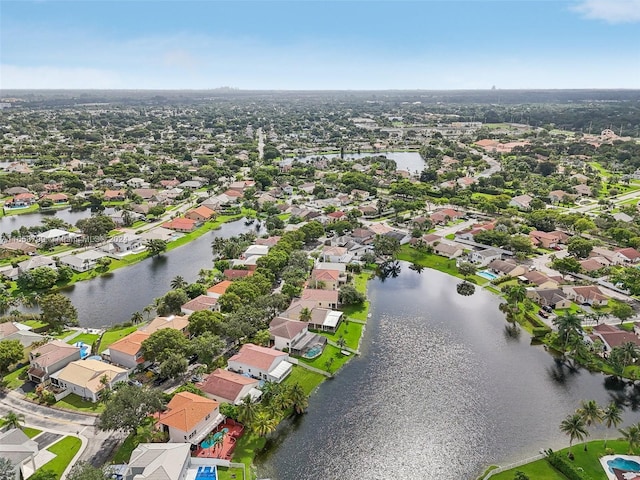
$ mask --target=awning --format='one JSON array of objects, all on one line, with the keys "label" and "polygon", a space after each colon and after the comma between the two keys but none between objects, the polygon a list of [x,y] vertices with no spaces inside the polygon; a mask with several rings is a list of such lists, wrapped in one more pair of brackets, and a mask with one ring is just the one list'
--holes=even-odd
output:
[{"label": "awning", "polygon": [[279,380],[281,379],[289,373],[293,366],[292,364],[286,361],[281,361],[275,369],[270,372],[269,371],[269,375]]}]

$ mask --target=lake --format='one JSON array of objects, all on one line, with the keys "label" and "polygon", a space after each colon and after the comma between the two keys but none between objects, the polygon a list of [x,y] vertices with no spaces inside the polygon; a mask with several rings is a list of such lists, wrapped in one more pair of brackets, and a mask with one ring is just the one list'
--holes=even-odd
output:
[{"label": "lake", "polygon": [[[594,399],[604,405],[615,396],[637,408],[640,398],[638,389],[631,387],[617,389],[617,383],[609,384],[605,376],[571,368],[554,358],[540,346],[530,346],[530,335],[523,331],[515,338],[506,333],[504,316],[497,310],[501,299],[479,288],[472,297],[460,297],[454,288],[460,280],[427,268],[420,275],[403,262],[402,272],[397,278],[370,281],[368,295],[373,305],[362,345],[362,355],[353,359],[334,378],[323,383],[310,399],[308,413],[282,427],[268,450],[257,459],[259,478],[278,480],[336,479],[349,480],[376,479],[475,479],[489,464],[505,464],[535,455],[542,448],[560,448],[568,446],[568,438],[559,431],[558,424],[585,399]],[[626,422],[638,422],[638,412],[629,410],[624,414]]]},{"label": "lake", "polygon": [[[402,170],[406,170],[412,173],[419,173],[426,167],[426,163],[418,152],[386,152],[370,153],[345,153],[344,160],[356,160],[367,157],[378,156],[383,156],[396,162],[397,169]],[[302,162],[309,162],[311,159],[319,157],[332,158],[338,158],[340,154],[331,154],[327,155],[312,155],[301,157],[297,157],[296,160]],[[288,159],[280,163],[285,164],[290,164],[295,159]]]}]

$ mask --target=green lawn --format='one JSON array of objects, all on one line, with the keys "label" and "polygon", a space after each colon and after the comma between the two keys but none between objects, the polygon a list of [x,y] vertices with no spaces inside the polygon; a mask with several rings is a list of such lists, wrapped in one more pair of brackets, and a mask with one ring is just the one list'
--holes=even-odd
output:
[{"label": "green lawn", "polygon": [[53,471],[56,475],[56,479],[60,479],[64,471],[81,447],[81,442],[79,438],[70,436],[67,436],[62,439],[47,449],[49,452],[54,453],[56,457],[41,467],[38,471],[45,470]]},{"label": "green lawn", "polygon": [[22,322],[20,322],[32,328],[33,329],[38,329],[44,327],[48,325],[47,323],[37,320],[26,320]]},{"label": "green lawn", "polygon": [[56,333],[53,337],[60,340],[72,334],[74,332],[71,330],[64,330],[59,333]]},{"label": "green lawn", "polygon": [[137,443],[134,435],[129,435],[125,440],[120,446],[116,452],[111,460],[112,463],[117,464],[121,464],[128,463],[132,452],[135,448]]},{"label": "green lawn", "polygon": [[[598,440],[587,443],[588,450],[584,451],[583,444],[573,446],[573,453],[575,457],[574,463],[576,467],[580,467],[589,478],[593,480],[607,480],[607,477],[599,461],[600,457],[605,455],[604,440]],[[532,479],[566,480],[566,477],[548,465],[545,459],[544,459],[509,470],[496,475],[490,478],[498,480],[513,480],[516,471],[522,471]],[[611,449],[618,454],[628,454],[628,443],[620,440],[609,440],[607,443],[607,449]],[[568,453],[569,449],[567,448],[559,451],[563,454]]]},{"label": "green lawn", "polygon": [[242,480],[244,473],[242,469],[238,468],[229,468],[217,466],[218,478],[220,480]]},{"label": "green lawn", "polygon": [[99,402],[95,403],[88,401],[83,400],[82,398],[77,395],[72,393],[67,396],[54,404],[57,407],[70,410],[73,410],[86,413],[101,413],[104,409],[104,404]]},{"label": "green lawn", "polygon": [[324,332],[317,331],[317,333],[330,339],[336,343],[342,335],[347,346],[353,349],[357,349],[364,325],[357,323],[348,321],[346,318],[340,325],[336,333]]},{"label": "green lawn", "polygon": [[324,375],[311,371],[299,366],[294,365],[291,374],[282,383],[291,385],[297,383],[301,385],[307,395],[311,394],[314,389],[326,379]]},{"label": "green lawn", "polygon": [[[267,439],[265,439],[247,431],[247,432],[243,434],[237,442],[232,459],[233,462],[241,463],[245,463],[248,477],[252,479],[256,477],[255,476],[251,469],[252,462],[256,454],[264,448]],[[238,477],[239,480],[242,477]]]},{"label": "green lawn", "polygon": [[[333,374],[353,356],[346,356],[341,353],[339,348],[330,345],[326,345],[322,354],[317,358],[310,360],[301,357],[297,357],[299,361],[303,362],[315,368],[326,371]],[[333,362],[329,368],[326,364],[326,362],[331,360],[332,358]]]},{"label": "green lawn", "polygon": [[26,373],[30,365],[26,365],[10,373],[4,377],[4,381],[8,389],[12,390],[17,388],[21,386],[27,379]]},{"label": "green lawn", "polygon": [[526,474],[530,479],[559,480],[567,480],[565,476],[550,466],[546,459],[543,459],[527,464],[492,476],[491,479],[500,480],[513,480],[516,472],[520,471]]},{"label": "green lawn", "polygon": [[75,337],[66,343],[73,344],[77,342],[82,342],[86,344],[91,345],[99,338],[99,335],[95,334],[80,334]]},{"label": "green lawn", "polygon": [[129,326],[131,327],[126,327],[107,331],[103,334],[99,349],[99,352],[102,353],[106,349],[113,343],[122,338],[137,330],[138,326]]},{"label": "green lawn", "polygon": [[[455,259],[450,259],[434,254],[426,253],[422,253],[407,244],[402,246],[396,259],[410,262],[424,267],[437,270],[459,278],[465,278],[458,272]],[[471,278],[476,284],[481,286],[488,283],[487,279],[474,275]]]},{"label": "green lawn", "polygon": [[366,322],[368,314],[370,304],[368,300],[360,305],[349,305],[340,307],[340,309],[346,316],[355,320]]},{"label": "green lawn", "polygon": [[41,430],[34,428],[26,427],[24,427],[21,429],[29,439],[33,438],[42,432]]}]

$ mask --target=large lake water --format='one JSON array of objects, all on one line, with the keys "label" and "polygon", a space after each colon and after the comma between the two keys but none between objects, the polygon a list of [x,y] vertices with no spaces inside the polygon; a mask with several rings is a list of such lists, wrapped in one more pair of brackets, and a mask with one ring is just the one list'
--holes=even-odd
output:
[{"label": "large lake water", "polygon": [[[395,161],[398,169],[401,170],[406,170],[412,173],[420,172],[427,166],[424,160],[418,152],[386,152],[370,153],[346,153],[344,157],[347,160],[356,160],[367,157],[378,156],[383,156]],[[302,162],[307,162],[314,158],[320,157],[331,158],[336,158],[340,156],[339,154],[330,154],[328,155],[313,155],[301,157],[297,157],[296,160]],[[291,163],[294,159],[288,159],[281,163]]]},{"label": "large lake water", "polygon": [[[568,447],[568,440],[558,429],[559,422],[586,398],[606,403],[615,397],[638,408],[638,390],[632,387],[619,389],[603,375],[569,367],[556,360],[540,346],[530,346],[530,336],[523,331],[516,339],[506,333],[504,317],[498,310],[499,299],[488,292],[478,289],[472,297],[460,297],[454,289],[459,280],[426,268],[420,275],[403,264],[403,271],[396,279],[371,280],[368,294],[373,304],[362,346],[362,355],[354,359],[334,378],[323,383],[310,399],[308,413],[283,427],[258,460],[260,478],[288,480],[339,479],[345,480],[384,479],[439,480],[474,479],[490,464],[505,464],[535,455],[542,448]],[[628,408],[624,415],[627,422],[638,422],[640,415]]]}]

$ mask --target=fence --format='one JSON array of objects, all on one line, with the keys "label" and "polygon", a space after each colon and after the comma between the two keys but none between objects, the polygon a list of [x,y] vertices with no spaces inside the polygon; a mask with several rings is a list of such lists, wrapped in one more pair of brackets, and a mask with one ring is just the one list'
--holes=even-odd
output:
[{"label": "fence", "polygon": [[492,470],[485,475],[482,480],[487,480],[494,475],[526,464],[535,461],[545,458],[547,456],[544,454],[540,454],[533,457],[517,462],[504,466],[502,466]]}]

